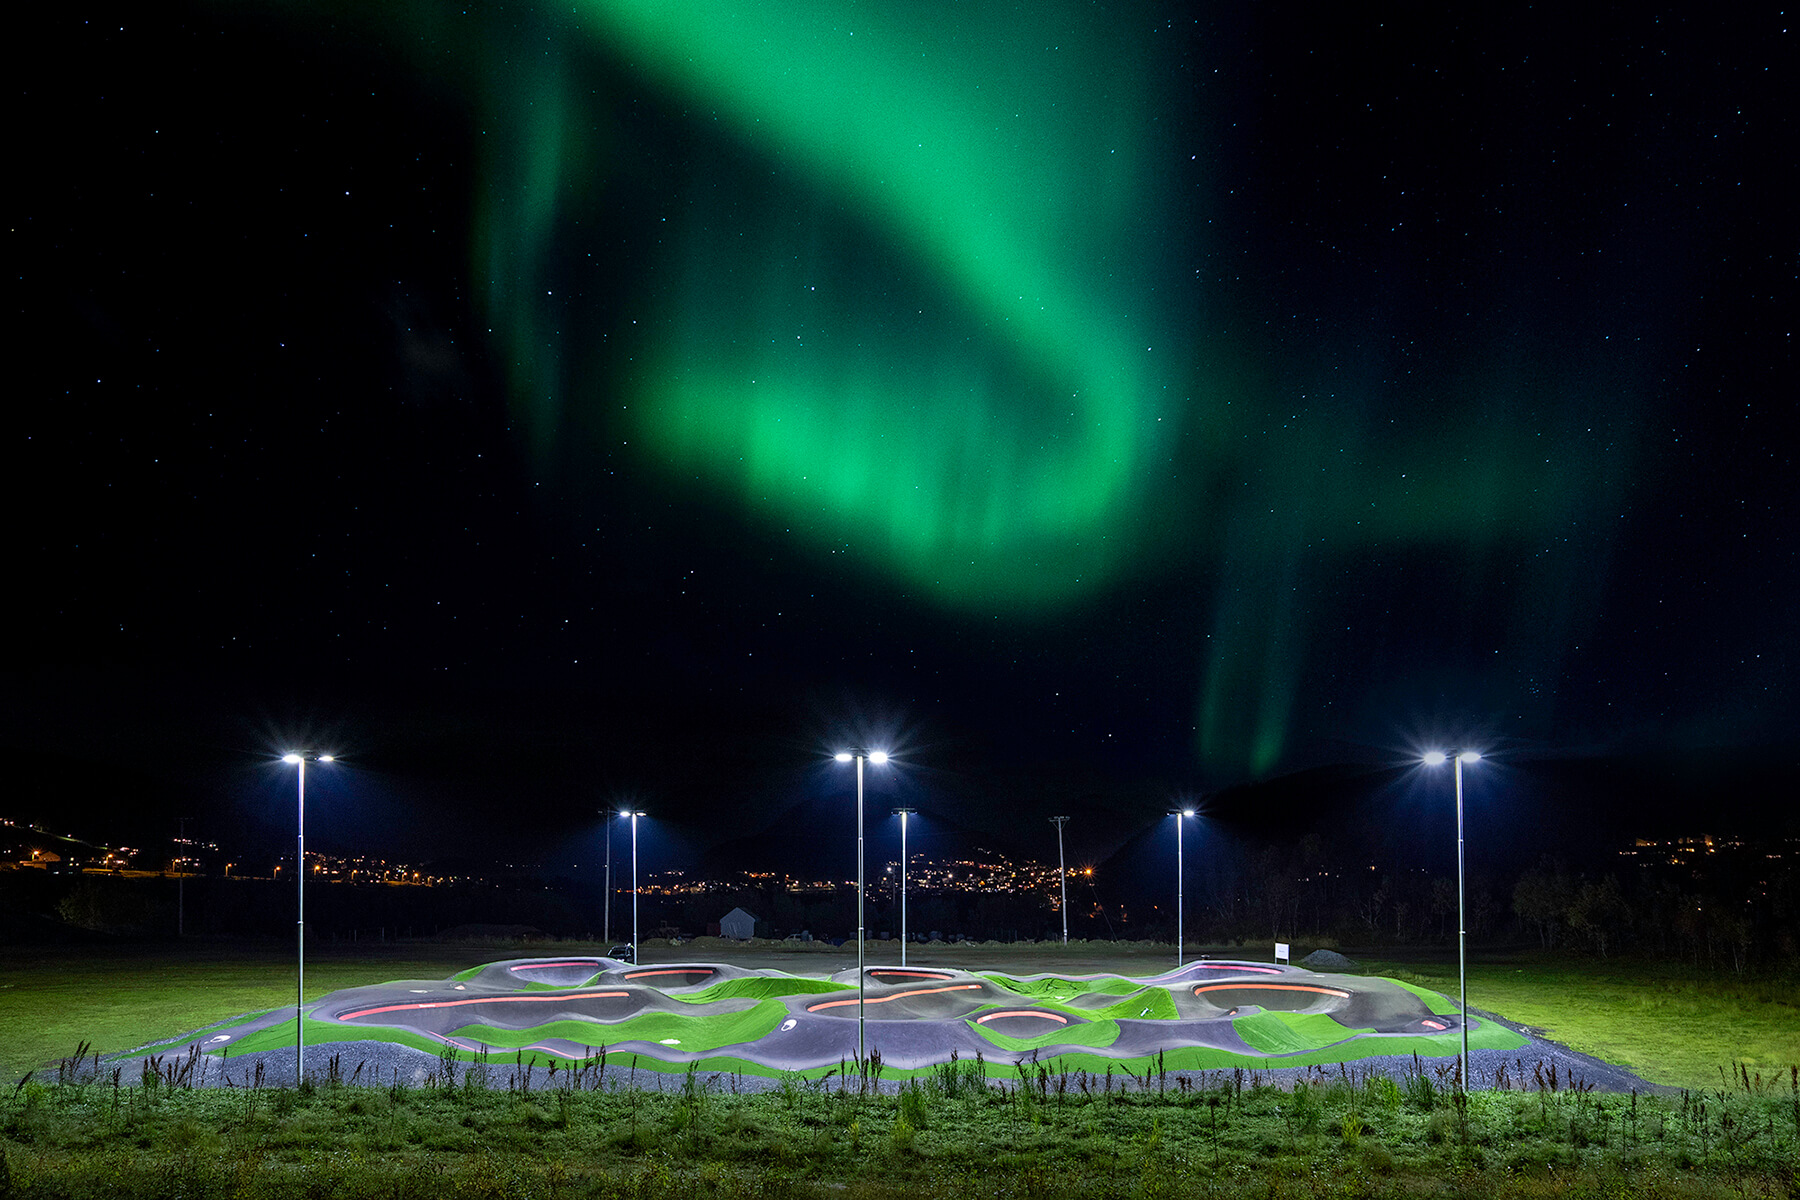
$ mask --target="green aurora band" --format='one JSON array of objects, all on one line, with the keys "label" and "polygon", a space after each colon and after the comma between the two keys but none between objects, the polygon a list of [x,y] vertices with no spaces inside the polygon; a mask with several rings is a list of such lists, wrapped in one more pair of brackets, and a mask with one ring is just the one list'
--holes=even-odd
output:
[{"label": "green aurora band", "polygon": [[[1150,11],[1071,3],[906,5],[579,0],[569,9],[485,11],[414,1],[371,10],[326,4],[302,10],[349,23],[399,22],[382,37],[423,76],[451,79],[471,101],[480,156],[471,270],[506,369],[516,421],[546,474],[620,456],[648,464],[678,492],[724,502],[821,555],[846,553],[870,576],[946,613],[1050,620],[1121,600],[1132,585],[1198,563],[1212,582],[1195,714],[1196,750],[1207,764],[1259,776],[1279,765],[1306,669],[1348,636],[1330,612],[1335,590],[1380,591],[1378,556],[1439,556],[1471,594],[1493,587],[1497,561],[1523,544],[1557,543],[1563,570],[1543,570],[1516,589],[1507,693],[1527,696],[1588,620],[1608,533],[1587,515],[1617,510],[1629,478],[1629,439],[1594,425],[1592,397],[1631,391],[1633,368],[1597,360],[1548,379],[1536,365],[1596,331],[1509,325],[1488,342],[1434,350],[1418,375],[1382,344],[1419,345],[1433,330],[1317,333],[1309,341],[1218,332],[1270,323],[1198,294],[1191,273],[1209,253],[1193,174],[1209,167],[1178,145],[1191,106]],[[647,89],[690,134],[675,151],[637,145],[621,115]]]},{"label": "green aurora band", "polygon": [[[1143,516],[1147,464],[1166,457],[1181,407],[1169,397],[1189,365],[1153,301],[1157,224],[1143,216],[1168,210],[1152,172],[1157,109],[1142,80],[1160,77],[1114,15],[1074,6],[859,6],[624,3],[581,4],[575,18],[658,84],[704,110],[729,141],[777,166],[775,184],[696,187],[659,223],[671,282],[646,304],[643,320],[654,330],[623,383],[628,437],[679,478],[698,479],[822,546],[843,547],[940,602],[1041,610],[1089,592],[1131,557],[1132,529]],[[536,360],[522,391],[538,439],[558,426],[558,347],[519,299],[549,294],[538,259],[555,241],[557,183],[570,150],[569,115],[549,77],[534,82],[531,120],[502,172],[507,198],[489,204],[484,269],[497,324],[508,329],[516,362]]]}]

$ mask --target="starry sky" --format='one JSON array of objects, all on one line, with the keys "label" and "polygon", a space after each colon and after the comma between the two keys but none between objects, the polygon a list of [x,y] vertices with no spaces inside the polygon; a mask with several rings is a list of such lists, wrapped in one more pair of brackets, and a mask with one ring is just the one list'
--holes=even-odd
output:
[{"label": "starry sky", "polygon": [[883,795],[997,837],[1062,810],[1099,855],[1156,821],[1173,795],[1218,797],[1217,820],[1281,825],[1303,781],[1397,772],[1425,744],[1477,744],[1506,766],[1486,803],[1531,790],[1566,823],[1639,811],[1652,780],[1664,809],[1760,827],[1787,819],[1753,768],[1795,764],[1793,399],[1792,32],[1775,8],[1645,8],[1594,19],[1509,3],[1456,14],[1349,6],[655,2],[470,5],[390,3],[50,7],[28,18],[14,155],[12,469],[20,541],[5,740],[26,805],[276,834],[288,779],[268,754],[301,743],[347,756],[318,837],[355,847],[583,855],[599,806],[658,807],[670,862],[754,833],[845,785],[821,755],[847,742],[893,744],[907,765]]}]

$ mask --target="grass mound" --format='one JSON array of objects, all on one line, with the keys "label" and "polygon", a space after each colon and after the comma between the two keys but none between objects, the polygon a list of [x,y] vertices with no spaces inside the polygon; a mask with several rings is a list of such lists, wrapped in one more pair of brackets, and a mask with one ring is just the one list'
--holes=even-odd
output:
[{"label": "grass mound", "polygon": [[1085,1024],[1059,1028],[1034,1038],[1021,1038],[998,1032],[971,1019],[966,1024],[998,1048],[1014,1054],[1021,1054],[1056,1046],[1079,1046],[1099,1049],[1110,1046],[1117,1041],[1120,1030],[1116,1020],[1100,1020]]},{"label": "grass mound", "polygon": [[763,1000],[795,995],[823,993],[854,990],[854,985],[800,976],[783,975],[747,977],[726,980],[695,992],[671,994],[669,998],[696,1005],[701,1005],[729,999],[748,998]]},{"label": "grass mound", "polygon": [[573,1020],[557,1020],[524,1029],[508,1029],[473,1023],[454,1032],[456,1037],[503,1049],[522,1049],[555,1037],[585,1045],[595,1045],[596,1033],[604,1033],[607,1046],[635,1040],[663,1044],[686,1053],[702,1053],[768,1036],[787,1015],[787,1009],[776,1000],[766,1000],[745,1011],[727,1014],[654,1011],[604,1026]]},{"label": "grass mound", "polygon": [[1325,1014],[1303,1014],[1272,1010],[1232,1019],[1233,1028],[1246,1044],[1267,1054],[1282,1055],[1322,1049],[1353,1037],[1373,1033],[1373,1029],[1349,1029]]},{"label": "grass mound", "polygon": [[1141,982],[1119,977],[1110,977],[1094,980],[1079,980],[1056,977],[1026,980],[997,973],[984,973],[981,977],[998,986],[1030,999],[1051,1002],[1070,999],[1078,995],[1100,993],[1104,994],[1127,995],[1145,988]]},{"label": "grass mound", "polygon": [[1160,987],[1150,987],[1099,1010],[1091,1010],[1087,1015],[1103,1019],[1176,1020],[1180,1015],[1168,989]]}]

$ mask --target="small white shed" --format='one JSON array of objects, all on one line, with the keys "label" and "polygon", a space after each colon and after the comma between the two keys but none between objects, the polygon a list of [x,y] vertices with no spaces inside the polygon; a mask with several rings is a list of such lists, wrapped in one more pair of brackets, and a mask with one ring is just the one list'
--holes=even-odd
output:
[{"label": "small white shed", "polygon": [[748,940],[753,938],[757,917],[738,906],[722,917],[719,923],[721,937],[737,940]]}]

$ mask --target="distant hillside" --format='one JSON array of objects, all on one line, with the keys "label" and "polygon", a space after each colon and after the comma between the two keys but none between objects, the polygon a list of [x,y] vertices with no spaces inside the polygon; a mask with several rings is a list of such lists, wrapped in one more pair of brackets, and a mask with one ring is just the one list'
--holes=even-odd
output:
[{"label": "distant hillside", "polygon": [[[856,863],[856,835],[854,802],[834,798],[801,800],[759,832],[714,846],[702,855],[695,872],[702,877],[726,877],[744,871],[772,871],[802,878],[854,879]],[[980,850],[996,851],[1015,862],[1045,861],[1039,846],[1023,850],[1011,840],[972,830],[925,810],[908,817],[907,852],[911,860],[941,860],[976,857]],[[901,855],[900,819],[889,812],[888,806],[866,806],[864,834],[867,870],[871,878]]]}]

